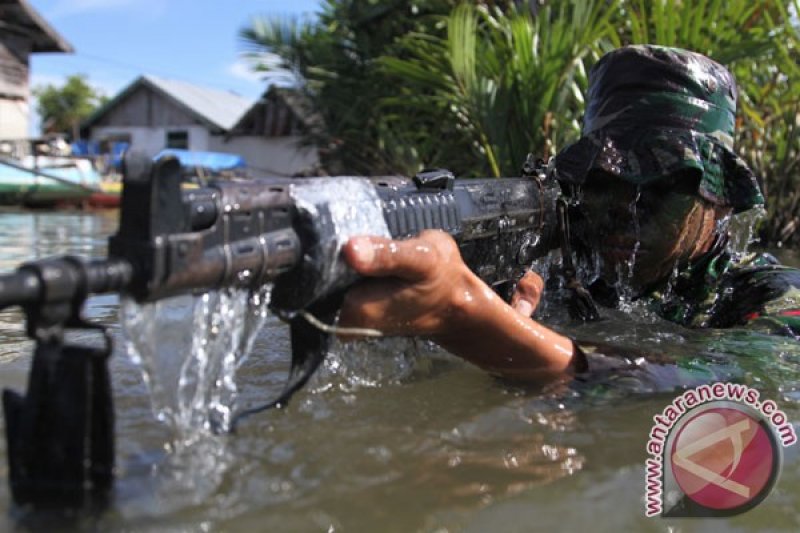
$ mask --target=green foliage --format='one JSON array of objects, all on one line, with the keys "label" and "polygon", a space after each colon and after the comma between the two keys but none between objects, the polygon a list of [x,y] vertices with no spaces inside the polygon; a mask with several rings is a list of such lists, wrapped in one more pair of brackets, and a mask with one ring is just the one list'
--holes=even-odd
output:
[{"label": "green foliage", "polygon": [[68,77],[63,86],[59,87],[52,85],[35,88],[33,92],[37,99],[37,109],[43,124],[43,128],[50,132],[63,133],[70,135],[73,140],[79,138],[79,127],[81,122],[90,116],[95,109],[104,103],[107,99],[88,84],[86,76],[82,75],[73,75]]},{"label": "green foliage", "polygon": [[[765,243],[800,243],[800,181],[798,177],[800,166],[800,94],[797,85],[800,75],[795,61],[777,56],[769,61],[767,66],[751,64],[737,68],[737,79],[741,80],[743,105],[737,141],[737,151],[760,176],[767,201],[767,217],[760,229],[760,235]],[[791,57],[796,56],[797,42],[789,39],[781,44],[791,50]]]},{"label": "green foliage", "polygon": [[[797,62],[800,51],[800,35],[797,28],[785,22],[776,33],[772,52],[766,60],[746,62],[734,69],[742,91],[742,108],[737,149],[761,178],[767,201],[767,217],[760,229],[760,236],[765,243],[800,244],[800,122],[800,67]],[[775,20],[790,21],[788,11],[781,11]],[[794,9],[797,13],[798,1],[793,1]]]},{"label": "green foliage", "polygon": [[647,44],[657,44],[688,49],[703,53],[723,64],[729,65],[734,62],[759,57],[774,48],[771,23],[766,23],[765,17],[770,11],[774,13],[775,0],[703,0],[690,2],[683,0],[629,0],[622,3],[620,13],[620,36],[626,43]]},{"label": "green foliage", "polygon": [[249,26],[240,31],[240,38],[257,71],[268,73],[292,73],[319,116],[310,122],[307,140],[320,148],[320,155],[324,168],[331,173],[377,174],[408,170],[407,159],[416,160],[410,143],[398,141],[381,110],[381,100],[398,94],[398,89],[376,65],[378,57],[397,54],[396,40],[411,32],[434,33],[442,30],[436,18],[446,15],[454,4],[453,0],[412,1],[402,0],[385,1],[369,0],[327,0],[315,21],[296,19],[255,17]]},{"label": "green foliage", "polygon": [[[527,10],[503,10],[465,3],[454,9],[448,19],[446,36],[412,35],[403,41],[405,57],[387,57],[382,60],[385,70],[401,80],[406,87],[403,101],[384,100],[399,107],[407,101],[437,113],[446,113],[443,123],[454,127],[472,143],[459,150],[461,157],[437,161],[425,157],[423,161],[453,168],[462,174],[516,175],[529,151],[548,156],[578,133],[585,76],[584,60],[593,52],[593,44],[614,33],[609,21],[615,4],[604,1],[582,0],[566,0],[555,6],[545,5],[534,18]],[[423,154],[436,154],[435,145],[442,142],[441,136],[435,134],[421,150]]]},{"label": "green foliage", "polygon": [[[797,10],[797,0],[579,0],[464,2],[453,0],[326,0],[316,21],[257,19],[240,35],[262,70],[290,72],[302,81],[304,90],[321,117],[307,137],[320,148],[324,166],[332,173],[411,173],[425,166],[445,166],[460,175],[516,175],[528,151],[546,158],[578,137],[589,68],[604,52],[624,44],[649,43],[688,48],[707,55],[731,68],[740,86],[738,150],[763,179],[768,198],[768,220],[761,231],[768,240],[800,239],[800,194],[796,176],[800,154],[800,74],[797,30],[790,24],[789,3]],[[264,61],[264,51],[279,55],[281,61]]]}]

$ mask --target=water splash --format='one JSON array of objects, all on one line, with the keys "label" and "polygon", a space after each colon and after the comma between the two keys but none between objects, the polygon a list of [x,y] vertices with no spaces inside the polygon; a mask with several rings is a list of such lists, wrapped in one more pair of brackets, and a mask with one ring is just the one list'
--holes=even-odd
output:
[{"label": "water splash", "polygon": [[150,390],[152,407],[156,418],[170,427],[174,433],[176,446],[186,446],[215,431],[228,431],[237,396],[235,374],[251,349],[257,333],[266,319],[270,288],[264,287],[256,290],[225,289],[196,296],[183,296],[153,303],[139,304],[130,299],[122,299],[120,310],[120,320],[126,340],[126,348],[131,360],[141,368],[144,380]]},{"label": "water splash", "polygon": [[328,387],[336,381],[340,381],[339,388],[348,392],[363,387],[369,388],[378,387],[390,383],[400,383],[407,379],[414,373],[423,341],[407,337],[394,337],[381,339],[370,339],[349,343],[343,343],[337,340],[333,342],[321,372],[314,378],[314,382],[323,389]]},{"label": "water splash", "polygon": [[120,319],[129,357],[139,367],[150,394],[151,406],[156,418],[168,427],[172,438],[164,444],[165,459],[157,468],[152,468],[139,497],[126,503],[122,512],[135,515],[168,513],[204,502],[219,490],[236,458],[225,438],[237,400],[236,372],[251,351],[256,335],[266,320],[271,286],[252,290],[226,289],[195,296],[183,296],[141,305],[127,298],[120,301]]},{"label": "water splash", "polygon": [[757,233],[757,229],[761,222],[766,216],[766,210],[761,206],[757,206],[749,210],[730,217],[729,236],[730,234],[729,249],[735,253],[746,253],[750,245],[758,242]]},{"label": "water splash", "polygon": [[634,295],[632,284],[634,276],[637,255],[641,245],[640,236],[640,227],[637,209],[637,205],[641,197],[641,187],[637,187],[635,196],[629,205],[629,211],[634,232],[635,241],[633,249],[630,256],[623,263],[616,266],[616,278],[615,287],[618,297],[618,308],[625,312],[631,312]]},{"label": "water splash", "polygon": [[541,276],[545,280],[547,280],[553,270],[554,266],[558,266],[560,259],[560,254],[554,250],[549,253],[533,260],[529,266],[529,269]]},{"label": "water splash", "polygon": [[676,285],[680,277],[680,273],[679,262],[676,262],[673,267],[669,277],[666,283],[663,293],[663,302],[669,302],[673,298]]},{"label": "water splash", "polygon": [[[560,269],[561,265],[561,251],[552,250],[547,254],[533,260],[529,266],[529,269],[539,275],[543,280],[546,287],[550,281],[551,274],[561,283]],[[537,316],[541,317],[549,315],[548,302],[548,298],[541,298],[536,310]]]}]

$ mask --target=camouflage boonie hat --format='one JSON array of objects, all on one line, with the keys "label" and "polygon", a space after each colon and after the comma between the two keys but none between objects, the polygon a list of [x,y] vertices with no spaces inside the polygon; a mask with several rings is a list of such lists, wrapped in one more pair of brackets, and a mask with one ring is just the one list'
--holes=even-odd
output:
[{"label": "camouflage boonie hat", "polygon": [[582,184],[592,170],[602,170],[634,184],[646,184],[686,170],[702,173],[698,194],[714,204],[733,207],[736,213],[764,202],[756,176],[733,150],[737,88],[732,74],[721,65],[702,55],[685,50],[649,45],[636,45],[618,49],[603,56],[590,72],[588,98],[581,139],[560,152],[555,159],[556,177],[564,183]]}]

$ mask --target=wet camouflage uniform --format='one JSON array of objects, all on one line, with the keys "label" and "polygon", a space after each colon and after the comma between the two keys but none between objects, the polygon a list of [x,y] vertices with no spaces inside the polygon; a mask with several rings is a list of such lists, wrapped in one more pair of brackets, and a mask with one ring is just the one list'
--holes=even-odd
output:
[{"label": "wet camouflage uniform", "polygon": [[[736,214],[764,202],[756,177],[744,162],[733,151],[737,89],[731,73],[717,63],[699,54],[683,50],[647,45],[621,48],[604,56],[591,71],[589,92],[581,139],[558,154],[555,159],[556,176],[566,190],[573,190],[592,177],[591,170],[600,170],[637,185],[645,185],[677,173],[688,175],[702,173],[697,194],[715,205],[731,207]],[[659,313],[667,319],[692,327],[729,327],[745,324],[800,337],[800,270],[782,266],[769,254],[739,256],[726,250],[727,235],[719,235],[714,248],[681,272],[668,291],[651,293]]]}]

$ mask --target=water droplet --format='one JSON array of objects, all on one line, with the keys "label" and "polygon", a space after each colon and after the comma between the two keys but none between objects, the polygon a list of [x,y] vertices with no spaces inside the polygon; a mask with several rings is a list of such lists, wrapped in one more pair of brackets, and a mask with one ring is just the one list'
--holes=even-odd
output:
[{"label": "water droplet", "polygon": [[722,229],[727,227],[730,237],[729,244],[729,248],[732,252],[742,254],[746,253],[750,245],[758,242],[756,230],[760,221],[766,216],[766,212],[762,206],[757,207],[724,219],[727,226],[723,226]]}]

